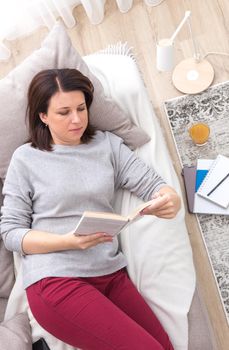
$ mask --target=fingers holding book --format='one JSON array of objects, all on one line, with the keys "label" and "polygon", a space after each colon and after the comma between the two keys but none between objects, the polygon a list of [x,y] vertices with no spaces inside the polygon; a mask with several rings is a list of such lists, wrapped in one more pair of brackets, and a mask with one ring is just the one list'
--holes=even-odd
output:
[{"label": "fingers holding book", "polygon": [[98,232],[86,235],[81,235],[79,234],[77,235],[72,232],[69,233],[71,234],[67,234],[67,235],[71,241],[72,247],[72,249],[77,249],[84,250],[92,247],[102,243],[112,242],[113,241],[113,237],[110,235],[106,233],[102,232]]},{"label": "fingers holding book", "polygon": [[152,197],[154,200],[152,204],[143,210],[141,212],[142,215],[153,215],[162,218],[170,219],[174,218],[180,209],[181,205],[181,201],[179,196],[172,188],[168,186],[163,186],[158,192],[154,193],[153,197]]}]

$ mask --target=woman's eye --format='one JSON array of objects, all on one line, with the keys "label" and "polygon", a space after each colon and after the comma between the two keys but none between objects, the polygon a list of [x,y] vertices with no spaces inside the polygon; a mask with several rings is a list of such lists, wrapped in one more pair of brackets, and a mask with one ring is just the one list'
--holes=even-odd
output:
[{"label": "woman's eye", "polygon": [[87,108],[85,107],[81,107],[83,108],[79,108],[78,111],[81,112],[85,110]]},{"label": "woman's eye", "polygon": [[[63,116],[67,116],[71,114],[71,111],[69,110],[65,110],[67,111],[59,111],[59,114]],[[81,107],[77,109],[77,112],[82,112],[86,110],[86,107]]]}]

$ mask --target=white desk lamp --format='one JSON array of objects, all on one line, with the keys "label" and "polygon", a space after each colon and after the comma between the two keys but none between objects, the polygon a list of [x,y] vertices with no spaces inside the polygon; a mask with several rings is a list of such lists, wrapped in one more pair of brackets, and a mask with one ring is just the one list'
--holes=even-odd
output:
[{"label": "white desk lamp", "polygon": [[192,41],[194,53],[194,57],[186,59],[180,62],[175,68],[172,75],[172,81],[175,87],[181,92],[191,94],[198,93],[204,90],[209,87],[213,80],[214,76],[214,71],[212,65],[205,59],[201,59],[196,47],[191,27],[190,19],[191,11],[186,11],[183,19],[179,25],[176,30],[170,38],[160,40],[157,46],[157,69],[160,71],[168,71],[173,69],[174,62],[173,55],[173,43],[178,33],[186,22],[187,21],[189,29],[190,34]]}]

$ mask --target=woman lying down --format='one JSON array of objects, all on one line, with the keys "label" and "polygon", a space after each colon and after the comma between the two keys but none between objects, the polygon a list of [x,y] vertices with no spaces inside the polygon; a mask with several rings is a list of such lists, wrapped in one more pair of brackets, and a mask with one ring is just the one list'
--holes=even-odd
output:
[{"label": "woman lying down", "polygon": [[91,234],[75,235],[73,229],[85,210],[113,212],[112,203],[114,192],[119,188],[124,188],[134,193],[144,201],[153,200],[152,204],[142,211],[141,215],[154,215],[160,218],[170,219],[175,217],[180,208],[180,199],[177,193],[151,168],[135,156],[119,137],[107,132],[96,131],[91,127],[89,111],[93,98],[93,86],[89,79],[74,69],[41,70],[33,79],[28,90],[28,120],[30,136],[30,142],[19,147],[13,155],[7,174],[3,190],[4,202],[2,209],[1,233],[7,249],[21,253],[23,262],[23,279],[30,308],[35,318],[42,327],[57,338],[70,345],[85,350],[169,350],[174,349],[168,336],[157,318],[136,289],[127,274],[125,257],[118,247],[118,239],[107,232],[95,232]]}]

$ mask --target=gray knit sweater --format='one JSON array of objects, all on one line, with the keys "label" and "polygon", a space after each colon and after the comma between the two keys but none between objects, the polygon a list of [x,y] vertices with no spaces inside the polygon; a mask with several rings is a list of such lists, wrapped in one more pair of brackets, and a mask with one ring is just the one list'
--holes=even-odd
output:
[{"label": "gray knit sweater", "polygon": [[[13,155],[7,174],[3,190],[4,198],[1,221],[1,233],[6,246],[10,250],[22,253],[22,240],[25,234],[31,229],[39,230],[59,234],[65,234],[74,229],[80,217],[84,210],[105,211],[113,211],[112,202],[115,189],[124,188],[129,190],[144,200],[149,200],[153,192],[159,189],[164,182],[154,171],[137,158],[129,148],[125,146],[120,138],[108,132],[97,132],[92,141],[87,144],[82,144],[75,146],[54,145],[53,152],[41,151],[26,144],[18,148]],[[84,277],[106,275],[126,266],[126,261],[118,246],[118,241],[116,237],[112,242],[101,244],[83,251],[79,250],[71,250],[40,254],[22,255],[23,265],[24,288],[45,277],[56,276],[74,277],[79,276]]]}]

